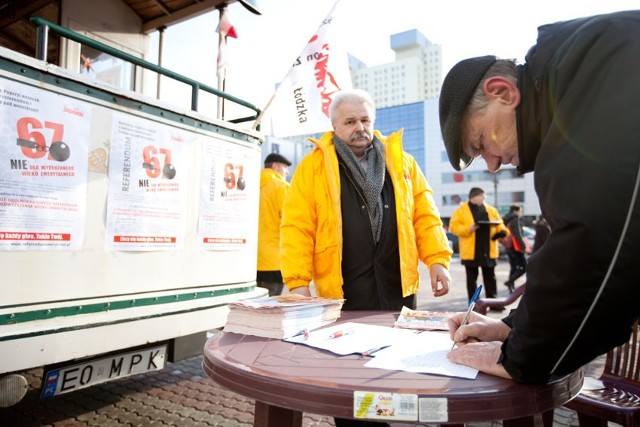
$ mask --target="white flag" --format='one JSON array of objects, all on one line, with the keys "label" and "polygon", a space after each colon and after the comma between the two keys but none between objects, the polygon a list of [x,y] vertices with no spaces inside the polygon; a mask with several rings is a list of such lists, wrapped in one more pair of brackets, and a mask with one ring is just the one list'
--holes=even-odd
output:
[{"label": "white flag", "polygon": [[339,90],[351,88],[351,78],[346,51],[342,50],[332,41],[331,32],[334,26],[333,19],[333,14],[339,0],[337,0],[331,10],[294,63],[292,68],[278,87],[272,99],[271,119],[273,136],[281,137],[295,135],[304,135],[331,130],[329,111],[333,94]]},{"label": "white flag", "polygon": [[217,60],[217,74],[218,78],[224,78],[226,74],[226,68],[228,60],[227,44],[226,39],[229,37],[237,38],[237,34],[227,15],[226,7],[220,8],[220,18],[218,27],[216,31],[219,33],[219,46]]}]

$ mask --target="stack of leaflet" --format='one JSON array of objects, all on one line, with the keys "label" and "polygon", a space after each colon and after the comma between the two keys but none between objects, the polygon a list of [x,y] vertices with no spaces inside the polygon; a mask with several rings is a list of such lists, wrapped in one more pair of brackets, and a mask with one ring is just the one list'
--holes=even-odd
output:
[{"label": "stack of leaflet", "polygon": [[224,328],[224,332],[230,332],[279,339],[291,337],[329,324],[336,321],[340,316],[344,299],[329,299],[318,297],[307,297],[295,294],[288,294],[276,296],[253,299],[229,303],[229,314]]}]

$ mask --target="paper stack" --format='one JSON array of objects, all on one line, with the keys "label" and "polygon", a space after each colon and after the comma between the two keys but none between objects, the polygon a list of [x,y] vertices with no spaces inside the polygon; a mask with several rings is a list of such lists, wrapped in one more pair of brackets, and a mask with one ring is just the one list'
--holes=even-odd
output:
[{"label": "paper stack", "polygon": [[229,314],[223,331],[257,336],[282,339],[297,335],[326,325],[339,319],[344,299],[329,299],[318,297],[307,297],[295,294],[288,294],[276,296],[253,299],[229,303]]}]

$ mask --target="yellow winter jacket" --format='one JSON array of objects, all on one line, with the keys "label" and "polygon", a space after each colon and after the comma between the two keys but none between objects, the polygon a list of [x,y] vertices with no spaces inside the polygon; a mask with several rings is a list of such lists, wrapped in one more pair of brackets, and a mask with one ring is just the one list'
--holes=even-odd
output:
[{"label": "yellow winter jacket", "polygon": [[270,168],[265,168],[261,171],[260,184],[259,221],[258,238],[258,246],[257,271],[280,271],[280,227],[282,207],[290,185],[279,173]]},{"label": "yellow winter jacket", "polygon": [[[475,232],[471,232],[470,228],[474,221],[468,202],[463,202],[454,212],[449,223],[449,230],[454,234],[459,237],[460,260],[473,260],[475,256]],[[509,235],[509,229],[504,225],[497,209],[485,203],[484,204],[490,221],[499,221],[500,225],[491,226],[490,237],[501,231],[505,231]],[[490,240],[490,246],[489,257],[496,260],[499,256],[498,240]]]},{"label": "yellow winter jacket", "polygon": [[[298,164],[292,181],[290,192],[285,202],[281,227],[281,268],[283,279],[289,290],[308,285],[313,279],[317,295],[328,298],[343,298],[341,266],[342,252],[342,228],[340,186],[338,159],[333,141],[333,130],[324,134],[319,141],[310,139],[317,147]],[[451,252],[438,211],[432,196],[432,191],[414,158],[402,150],[402,130],[385,137],[375,130],[376,135],[383,144],[386,166],[392,181],[395,195],[403,297],[418,293],[419,283],[418,258],[430,267],[435,264],[441,264],[448,268],[451,257]]]}]

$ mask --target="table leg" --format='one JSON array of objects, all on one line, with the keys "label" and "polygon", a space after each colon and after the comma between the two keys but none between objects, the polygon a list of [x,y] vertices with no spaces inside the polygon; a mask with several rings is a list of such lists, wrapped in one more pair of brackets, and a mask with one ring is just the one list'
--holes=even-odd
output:
[{"label": "table leg", "polygon": [[254,420],[254,427],[302,427],[302,412],[283,408],[267,404],[259,401],[255,401]]},{"label": "table leg", "polygon": [[551,427],[553,424],[553,411],[548,411],[543,414],[536,414],[528,417],[514,418],[502,421],[502,427]]}]

